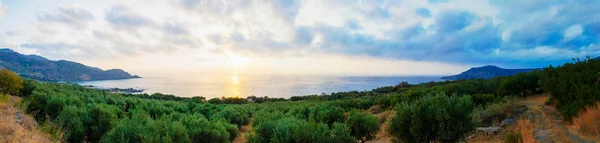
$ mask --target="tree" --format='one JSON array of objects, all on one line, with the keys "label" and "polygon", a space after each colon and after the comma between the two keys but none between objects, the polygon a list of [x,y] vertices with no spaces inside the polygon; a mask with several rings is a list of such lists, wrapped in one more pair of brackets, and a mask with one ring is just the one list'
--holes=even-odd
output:
[{"label": "tree", "polygon": [[371,115],[367,114],[361,113],[355,110],[352,110],[347,120],[346,121],[346,126],[348,126],[351,130],[350,134],[354,137],[354,139],[358,140],[364,143],[365,142],[374,139],[374,138],[379,130],[380,124],[379,125],[379,120]]},{"label": "tree", "polygon": [[416,100],[412,103],[405,102],[397,106],[397,113],[392,119],[390,123],[389,133],[402,142],[440,142],[444,143],[449,142],[457,142],[465,137],[465,135],[475,129],[475,125],[472,121],[471,114],[475,106],[469,96],[458,96],[454,95],[449,97],[442,93],[438,93],[434,95],[428,95]]},{"label": "tree", "polygon": [[212,104],[220,104],[223,102],[218,98],[213,98],[208,101],[208,102]]},{"label": "tree", "polygon": [[20,90],[23,88],[23,79],[20,77],[19,77],[17,73],[10,71],[6,69],[2,69],[1,71],[0,69],[0,89],[4,94],[19,95]]}]

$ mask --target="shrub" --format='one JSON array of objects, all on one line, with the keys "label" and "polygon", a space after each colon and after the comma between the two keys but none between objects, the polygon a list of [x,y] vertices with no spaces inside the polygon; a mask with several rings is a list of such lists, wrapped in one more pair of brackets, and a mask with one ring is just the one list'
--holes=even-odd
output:
[{"label": "shrub", "polygon": [[600,103],[598,103],[594,106],[590,106],[586,108],[586,110],[580,112],[577,117],[573,119],[573,126],[582,133],[587,135],[594,136],[600,136]]},{"label": "shrub", "polygon": [[249,119],[249,114],[243,109],[235,107],[228,107],[223,110],[217,113],[212,117],[211,116],[211,120],[213,119],[222,118],[226,120],[230,123],[235,124],[239,127],[244,126],[242,125],[247,125],[249,122],[248,117]]},{"label": "shrub", "polygon": [[503,143],[523,143],[523,140],[519,132],[515,132],[511,131],[512,132],[508,132],[505,136],[503,140]]},{"label": "shrub", "polygon": [[57,118],[59,125],[65,129],[64,133],[63,138],[69,142],[82,142],[85,138],[87,128],[85,124],[88,119],[87,118],[87,114],[85,109],[78,108],[74,106],[69,106],[65,107]]},{"label": "shrub", "polygon": [[92,142],[96,142],[99,141],[104,134],[109,131],[116,125],[117,121],[118,120],[116,111],[120,109],[116,108],[118,107],[106,105],[101,104],[92,108],[89,112],[89,117],[90,121],[88,124],[89,128],[88,133],[88,141]]},{"label": "shrub", "polygon": [[355,142],[349,134],[349,129],[345,127],[340,123],[333,123],[333,128],[331,129],[325,124],[321,123],[309,122],[308,121],[292,117],[288,117],[283,119],[275,120],[270,120],[263,122],[259,124],[253,128],[254,134],[248,135],[248,142],[253,143],[262,143],[266,142],[281,143],[296,142],[300,143],[304,142],[327,143],[338,143]]},{"label": "shrub", "polygon": [[505,99],[503,102],[499,102],[488,104],[488,105],[484,107],[486,108],[478,107],[473,114],[473,118],[474,122],[479,123],[484,126],[489,125],[495,122],[498,122],[509,117],[516,109],[517,111],[518,106],[514,100],[515,99],[505,97]]},{"label": "shrub", "polygon": [[411,103],[405,102],[401,104],[397,105],[397,112],[390,122],[389,133],[397,140],[404,142],[456,142],[464,138],[467,133],[473,131],[475,127],[472,121],[471,114],[474,108],[474,105],[469,96],[452,96],[448,97],[442,93],[438,93],[435,95],[428,95],[418,99]]},{"label": "shrub", "polygon": [[16,95],[20,95],[19,93],[23,87],[23,80],[22,78],[18,76],[18,74],[12,71],[7,70],[5,67],[4,69],[0,70],[0,91],[5,94]]},{"label": "shrub", "polygon": [[379,130],[380,124],[379,125],[379,120],[371,115],[367,114],[361,113],[355,110],[352,110],[349,115],[348,119],[346,121],[346,126],[348,126],[351,130],[350,134],[354,137],[355,140],[358,140],[362,142],[368,141],[374,139],[374,138]]},{"label": "shrub", "polygon": [[207,101],[210,103],[213,104],[220,104],[223,102],[218,98],[213,98]]},{"label": "shrub", "polygon": [[309,121],[319,122],[321,123],[325,123],[330,126],[335,122],[343,122],[345,117],[344,114],[344,109],[342,108],[331,105],[323,104],[319,104],[321,105],[311,107],[309,110],[310,110],[309,117]]}]

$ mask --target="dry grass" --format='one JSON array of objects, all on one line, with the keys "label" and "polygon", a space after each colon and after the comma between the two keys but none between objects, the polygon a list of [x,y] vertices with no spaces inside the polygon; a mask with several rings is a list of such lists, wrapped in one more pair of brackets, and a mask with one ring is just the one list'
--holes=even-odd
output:
[{"label": "dry grass", "polygon": [[531,121],[526,119],[519,119],[517,123],[517,129],[518,131],[521,135],[524,143],[535,143],[535,138],[534,133],[535,127]]},{"label": "dry grass", "polygon": [[600,136],[600,103],[599,103],[594,106],[587,107],[586,110],[579,113],[578,117],[574,118],[573,121],[573,127],[577,130],[583,134],[591,136]]},{"label": "dry grass", "polygon": [[[5,116],[0,116],[0,142],[5,143],[18,143],[22,142],[27,143],[33,142],[37,143],[52,142],[48,134],[42,132],[36,128],[35,121],[33,118],[25,114],[20,110],[13,107],[14,103],[20,102],[20,99],[16,97],[9,97],[9,101],[0,101],[0,114],[5,113]],[[15,119],[15,114],[17,111],[21,112],[22,118],[22,123],[17,123],[17,119]]]}]

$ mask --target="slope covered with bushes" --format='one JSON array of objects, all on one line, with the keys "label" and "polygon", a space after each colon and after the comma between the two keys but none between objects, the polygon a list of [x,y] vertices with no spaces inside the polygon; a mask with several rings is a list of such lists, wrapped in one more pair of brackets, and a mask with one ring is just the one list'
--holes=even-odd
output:
[{"label": "slope covered with bushes", "polygon": [[[27,113],[32,115],[42,124],[52,127],[58,132],[62,132],[62,138],[68,142],[228,142],[240,136],[239,128],[250,123],[253,128],[245,135],[248,142],[363,142],[371,140],[380,129],[380,122],[371,115],[369,108],[381,110],[393,110],[397,112],[393,117],[388,131],[397,141],[412,142],[456,142],[473,132],[475,125],[484,125],[499,121],[506,117],[511,97],[525,97],[545,92],[550,93],[551,97],[548,103],[554,104],[569,120],[586,107],[600,101],[600,61],[587,59],[582,61],[578,60],[559,67],[552,67],[505,77],[496,77],[491,79],[463,80],[410,84],[403,82],[395,86],[382,87],[369,91],[355,91],[293,97],[289,99],[272,99],[265,97],[251,97],[255,99],[260,99],[260,103],[250,103],[243,98],[215,98],[207,101],[202,97],[187,98],[161,94],[145,95],[125,95],[108,93],[75,85],[40,82],[29,80],[24,81],[17,94],[24,97]],[[15,90],[5,88],[1,90],[6,92]],[[8,86],[14,83],[1,81]]]}]

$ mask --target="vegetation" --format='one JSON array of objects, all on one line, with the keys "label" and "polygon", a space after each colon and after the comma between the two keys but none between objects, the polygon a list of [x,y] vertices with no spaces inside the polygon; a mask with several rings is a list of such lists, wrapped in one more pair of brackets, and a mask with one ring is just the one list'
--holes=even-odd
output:
[{"label": "vegetation", "polygon": [[0,67],[14,71],[18,73],[22,76],[28,78],[45,81],[73,81],[96,80],[126,79],[131,78],[139,78],[138,76],[132,75],[120,69],[101,70],[100,68],[92,67],[75,62],[63,60],[53,61],[37,55],[24,55],[9,49],[0,49],[1,56],[0,57]]},{"label": "vegetation", "polygon": [[600,103],[598,103],[594,106],[590,106],[585,109],[587,110],[581,111],[578,116],[578,117],[574,118],[573,123],[574,123],[574,127],[580,131],[581,133],[592,136],[600,136]]},{"label": "vegetation", "polygon": [[503,143],[523,143],[523,140],[519,132],[514,132],[510,131],[512,132],[508,132],[505,136],[503,140]]},{"label": "vegetation", "polygon": [[2,69],[1,71],[0,69],[0,90],[3,94],[18,95],[20,91],[23,87],[23,80],[14,72],[10,71],[6,69]]},{"label": "vegetation", "polygon": [[405,102],[398,105],[396,116],[391,120],[389,133],[394,136],[398,140],[402,142],[457,142],[465,138],[467,133],[471,132],[475,127],[470,116],[474,108],[474,105],[469,96],[451,96],[449,97],[442,93],[436,93],[438,94],[425,96],[411,103]]},{"label": "vegetation", "polygon": [[600,101],[600,72],[597,70],[600,69],[600,60],[593,60],[589,58],[585,60],[574,59],[574,63],[567,63],[560,67],[551,67],[545,68],[541,78],[539,82],[542,90],[551,93],[551,99],[552,103],[556,104],[557,109],[569,120],[577,115],[579,111]]},{"label": "vegetation", "polygon": [[[578,60],[560,67],[552,67],[505,77],[410,84],[403,82],[395,86],[382,87],[369,91],[355,91],[292,97],[288,99],[261,97],[235,98],[214,98],[207,101],[202,97],[187,98],[161,94],[141,95],[114,94],[99,90],[76,85],[41,82],[30,80],[22,80],[12,72],[5,70],[0,72],[1,90],[6,93],[22,96],[26,112],[34,116],[41,126],[62,133],[52,133],[60,136],[65,142],[230,142],[241,134],[239,128],[251,123],[252,128],[246,135],[247,141],[257,143],[272,142],[364,142],[373,139],[379,130],[381,122],[370,113],[375,108],[378,112],[395,109],[396,113],[389,122],[388,131],[398,142],[458,142],[474,130],[475,125],[485,125],[503,120],[516,106],[513,102],[513,97],[525,97],[540,93],[550,93],[551,97],[548,103],[554,104],[567,120],[579,115],[575,124],[593,127],[597,120],[596,116],[588,116],[584,109],[600,101],[600,61],[587,59],[582,61]],[[527,130],[527,121],[519,121],[520,131],[505,139],[528,141],[532,138],[532,132]]]},{"label": "vegetation", "polygon": [[517,129],[521,138],[522,142],[529,143],[537,142],[535,140],[534,129],[535,129],[533,124],[530,120],[526,119],[522,119],[517,122]]},{"label": "vegetation", "polygon": [[351,130],[350,134],[354,137],[355,140],[358,140],[362,142],[368,141],[374,139],[374,138],[379,130],[379,120],[373,116],[368,114],[358,112],[358,111],[354,110],[352,111],[351,111],[349,116],[347,120],[346,119],[346,124]]}]

